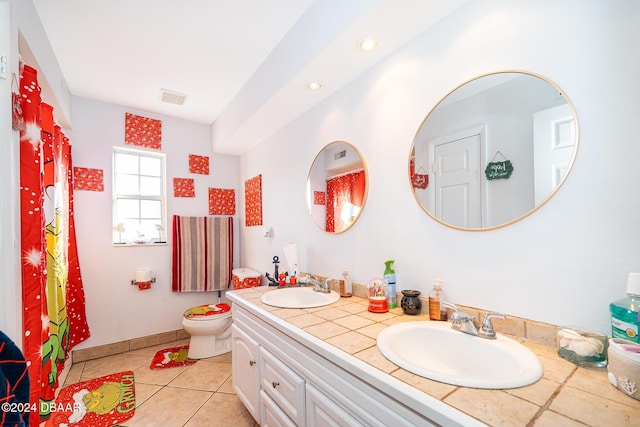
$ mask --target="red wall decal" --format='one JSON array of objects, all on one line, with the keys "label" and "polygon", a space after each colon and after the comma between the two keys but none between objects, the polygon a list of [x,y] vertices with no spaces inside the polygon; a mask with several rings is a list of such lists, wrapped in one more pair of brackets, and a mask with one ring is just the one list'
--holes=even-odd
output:
[{"label": "red wall decal", "polygon": [[321,191],[314,191],[314,205],[325,205],[326,203],[326,193]]},{"label": "red wall decal", "polygon": [[174,197],[187,197],[185,198],[195,197],[194,179],[190,178],[173,178]]},{"label": "red wall decal", "polygon": [[162,127],[162,121],[136,115],[129,113],[125,113],[125,144],[157,149],[161,149]]},{"label": "red wall decal", "polygon": [[261,174],[255,177],[245,181],[245,211],[246,218],[245,220],[246,226],[253,226],[262,225],[262,181]]},{"label": "red wall decal", "polygon": [[74,181],[73,179],[74,190],[78,190],[95,191],[99,192],[104,190],[103,170],[99,169],[95,169],[78,167],[74,167],[73,170]]},{"label": "red wall decal", "polygon": [[189,172],[191,173],[209,175],[209,156],[202,156],[190,154],[189,157]]},{"label": "red wall decal", "polygon": [[236,211],[235,196],[235,190],[231,189],[209,188],[209,215],[235,215]]}]

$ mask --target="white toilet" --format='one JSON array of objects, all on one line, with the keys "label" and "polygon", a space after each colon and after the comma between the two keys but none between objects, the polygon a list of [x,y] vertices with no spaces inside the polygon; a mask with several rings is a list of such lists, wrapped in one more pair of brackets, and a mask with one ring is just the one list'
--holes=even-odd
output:
[{"label": "white toilet", "polygon": [[232,316],[231,308],[226,302],[213,305],[203,305],[190,308],[184,312],[182,325],[185,331],[191,335],[189,347],[188,357],[192,359],[201,359],[215,356],[226,353],[231,351],[231,332]]}]

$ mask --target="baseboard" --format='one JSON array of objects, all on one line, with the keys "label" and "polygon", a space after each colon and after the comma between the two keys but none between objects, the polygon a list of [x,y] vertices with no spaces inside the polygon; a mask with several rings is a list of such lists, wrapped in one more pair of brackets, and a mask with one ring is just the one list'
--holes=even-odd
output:
[{"label": "baseboard", "polygon": [[119,354],[138,349],[190,338],[189,334],[182,329],[132,339],[129,340],[76,350],[72,350],[72,363],[77,363],[99,358]]}]

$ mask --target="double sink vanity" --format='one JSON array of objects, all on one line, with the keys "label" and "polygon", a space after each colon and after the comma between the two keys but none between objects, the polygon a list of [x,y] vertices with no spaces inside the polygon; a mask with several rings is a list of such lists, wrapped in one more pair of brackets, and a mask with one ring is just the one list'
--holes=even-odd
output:
[{"label": "double sink vanity", "polygon": [[[455,311],[453,323],[429,321],[427,314],[405,315],[399,307],[384,313],[370,313],[363,285],[354,286],[353,298],[341,298],[336,292],[322,293],[309,289],[260,287],[227,292],[233,303],[233,384],[238,396],[261,426],[369,425],[374,426],[477,426],[631,425],[640,418],[640,402],[622,394],[610,385],[605,371],[588,371],[558,357],[555,347],[556,326],[516,318],[496,319],[497,336],[490,318],[503,315],[470,308]],[[575,111],[562,89],[546,78],[526,71],[507,71],[485,74],[461,84],[434,106],[416,132],[408,157],[408,177],[416,202],[433,220],[459,231],[488,231],[508,226],[534,213],[555,194],[569,173],[577,153],[579,134]],[[312,162],[307,181],[307,204],[312,219],[326,234],[344,233],[358,221],[367,200],[369,180],[365,159],[356,147],[345,141],[334,141],[325,146]],[[481,328],[473,320],[486,316]]]},{"label": "double sink vanity", "polygon": [[407,316],[398,308],[386,313],[369,313],[367,299],[361,297],[341,298],[334,292],[324,294],[303,288],[276,289],[264,286],[229,292],[228,297],[233,301],[233,383],[237,394],[261,426],[311,426],[327,425],[416,426],[441,425],[452,426],[509,425],[633,425],[640,417],[640,402],[622,394],[608,383],[605,371],[580,368],[558,357],[555,348],[514,337],[510,339],[499,332],[496,340],[489,340],[452,330],[449,322],[430,322],[425,315]]}]

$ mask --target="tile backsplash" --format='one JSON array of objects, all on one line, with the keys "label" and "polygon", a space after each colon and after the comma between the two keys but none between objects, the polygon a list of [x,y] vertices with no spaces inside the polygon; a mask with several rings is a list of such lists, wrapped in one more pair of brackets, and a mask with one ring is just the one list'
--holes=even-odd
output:
[{"label": "tile backsplash", "polygon": [[[529,341],[553,347],[556,347],[556,331],[558,327],[555,325],[517,317],[507,314],[506,319],[493,318],[492,320],[496,331],[502,333],[514,336]],[[457,305],[461,310],[473,316],[480,321],[489,310],[461,305]],[[352,295],[363,298],[367,298],[366,290],[366,286],[362,284],[353,283]],[[422,301],[422,314],[428,314],[428,298],[420,297]],[[339,292],[337,281],[332,281],[330,286],[334,291]],[[397,297],[398,307],[402,297],[402,294],[398,293]],[[326,278],[319,277],[320,281]]]}]

